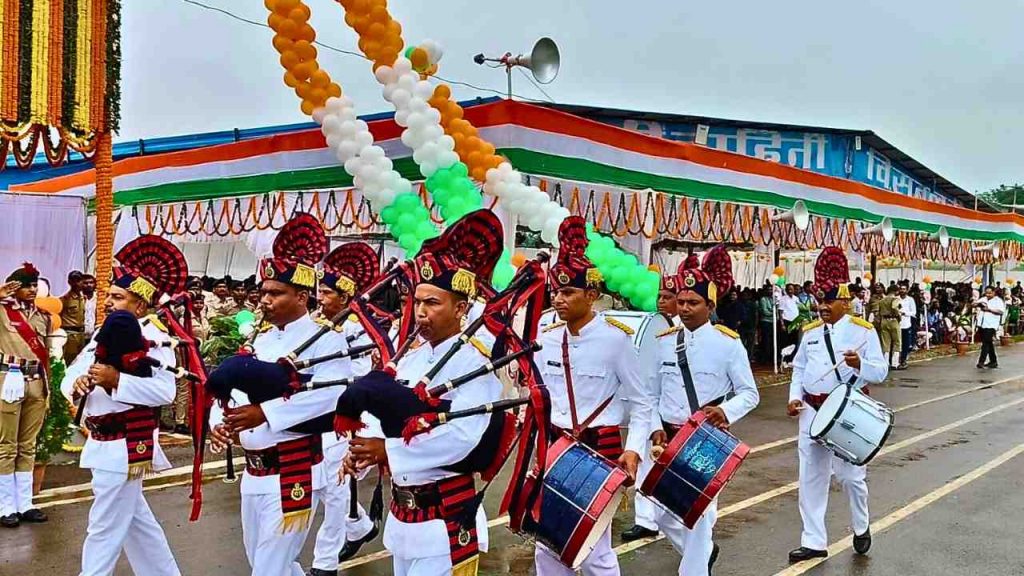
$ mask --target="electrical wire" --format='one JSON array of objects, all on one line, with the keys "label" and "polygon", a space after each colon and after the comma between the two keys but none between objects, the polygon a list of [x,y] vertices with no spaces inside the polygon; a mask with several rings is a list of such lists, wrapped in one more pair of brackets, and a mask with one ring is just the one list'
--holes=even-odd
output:
[{"label": "electrical wire", "polygon": [[[236,20],[247,24],[270,29],[266,23],[253,20],[243,17],[223,8],[206,4],[197,0],[180,0],[183,2],[201,8],[217,12]],[[431,77],[444,82],[462,86],[482,92],[492,93],[501,96],[507,96],[506,91],[501,91],[443,77],[435,74]],[[353,51],[340,48],[315,40],[313,44],[334,52],[345,55],[354,56],[364,60],[369,61],[363,54]],[[537,102],[543,102],[543,100],[513,93],[512,95],[521,100]],[[539,90],[547,96],[549,102],[554,102],[538,85]],[[532,83],[534,81],[528,77]]]},{"label": "electrical wire", "polygon": [[529,75],[524,72],[521,68],[517,67],[517,69],[523,77],[527,79],[532,85],[546,97],[548,102],[553,103],[555,102],[548,93]]}]

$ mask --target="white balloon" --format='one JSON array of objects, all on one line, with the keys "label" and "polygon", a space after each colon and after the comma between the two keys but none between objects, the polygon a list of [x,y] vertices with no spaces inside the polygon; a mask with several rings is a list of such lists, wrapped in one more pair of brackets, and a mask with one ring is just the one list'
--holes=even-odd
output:
[{"label": "white balloon", "polygon": [[428,106],[426,113],[433,123],[440,124],[441,118],[441,113],[435,108],[429,106],[429,101],[425,101]]},{"label": "white balloon", "polygon": [[509,162],[503,162],[499,164],[498,169],[503,175],[506,175],[514,172],[514,168],[512,166]]},{"label": "white balloon", "polygon": [[431,63],[438,63],[443,56],[443,48],[440,43],[434,40],[428,39],[421,43],[420,47],[427,51],[428,59]]},{"label": "white balloon", "polygon": [[354,139],[357,144],[359,144],[360,148],[369,145],[373,143],[373,137],[371,133],[367,131],[357,133]]},{"label": "white balloon", "polygon": [[416,83],[413,90],[414,95],[425,100],[429,100],[433,94],[434,90],[433,86],[429,82],[422,80]]},{"label": "white balloon", "polygon": [[449,167],[455,165],[459,160],[458,154],[453,151],[447,150],[443,150],[439,155],[438,164],[442,167]]},{"label": "white balloon", "polygon": [[420,165],[420,171],[423,176],[427,178],[431,177],[437,170],[438,168],[436,164],[432,162],[425,162]]},{"label": "white balloon", "polygon": [[356,123],[353,121],[346,121],[340,123],[338,127],[339,134],[348,139],[352,139],[358,131]]},{"label": "white balloon", "polygon": [[355,176],[362,165],[361,159],[357,156],[353,155],[352,157],[347,160],[344,164],[345,171],[349,174]]},{"label": "white balloon", "polygon": [[332,134],[338,134],[340,137],[340,133],[341,122],[336,114],[326,114],[321,121],[321,131],[325,136],[329,136]]},{"label": "white balloon", "polygon": [[344,100],[340,97],[331,96],[325,101],[325,106],[329,113],[337,115],[346,107]]},{"label": "white balloon", "polygon": [[379,159],[385,157],[385,153],[381,147],[371,144],[360,150],[359,154],[366,163],[374,163]]},{"label": "white balloon", "polygon": [[341,135],[336,133],[333,133],[326,136],[326,142],[328,147],[333,150],[336,150],[340,144],[345,140]]},{"label": "white balloon", "polygon": [[386,207],[392,204],[396,195],[395,191],[387,188],[381,190],[377,196],[376,201],[377,205],[381,208]]},{"label": "white balloon", "polygon": [[339,159],[343,153],[344,156],[343,162],[357,154],[359,150],[357,143],[353,140],[347,139],[338,146]]},{"label": "white balloon", "polygon": [[432,141],[438,141],[444,134],[443,129],[438,123],[431,121],[428,117],[428,122],[425,128],[425,137]]},{"label": "white balloon", "polygon": [[397,108],[405,108],[409,107],[410,100],[414,97],[412,95],[407,89],[399,88],[394,90],[392,94],[391,101]]},{"label": "white balloon", "polygon": [[311,115],[314,121],[318,123],[322,123],[323,117],[327,114],[327,110],[323,107],[315,108]]},{"label": "white balloon", "polygon": [[455,143],[454,138],[446,134],[441,136],[438,140],[438,144],[443,148],[452,152],[455,148]]},{"label": "white balloon", "polygon": [[559,206],[556,212],[556,217],[559,223],[560,223],[570,216],[570,212],[569,209],[563,206]]},{"label": "white balloon", "polygon": [[542,240],[552,245],[557,248],[559,244],[558,241],[558,230],[551,231],[553,230],[544,229],[541,234]]},{"label": "white balloon", "polygon": [[402,132],[401,138],[402,142],[411,149],[416,150],[421,142],[418,136],[415,131],[408,129]]},{"label": "white balloon", "polygon": [[397,83],[390,83],[385,85],[382,89],[382,96],[387,102],[392,102],[392,98],[393,94],[398,88]]},{"label": "white balloon", "polygon": [[374,76],[380,84],[385,85],[393,83],[397,78],[397,72],[391,66],[381,66],[374,72]]},{"label": "white balloon", "polygon": [[489,168],[486,172],[485,178],[485,182],[491,184],[496,184],[501,181],[500,178],[500,171],[496,168]]},{"label": "white balloon", "polygon": [[355,121],[357,118],[354,108],[343,108],[337,115],[340,120],[344,122],[347,121]]},{"label": "white balloon", "polygon": [[398,57],[393,66],[396,73],[400,76],[409,72],[412,71],[412,66],[411,61],[403,56]]},{"label": "white balloon", "polygon": [[411,182],[402,177],[396,172],[392,172],[392,183],[391,188],[395,191],[396,195],[408,193],[412,191],[412,186]]},{"label": "white balloon", "polygon": [[428,118],[420,112],[412,111],[409,115],[407,121],[407,125],[410,130],[423,130],[428,124]]},{"label": "white balloon", "polygon": [[408,121],[409,111],[405,109],[400,109],[395,111],[395,122],[400,126],[404,127],[408,126]]},{"label": "white balloon", "polygon": [[369,129],[368,124],[364,120],[358,119],[354,121],[358,133],[359,132],[367,132]]},{"label": "white balloon", "polygon": [[389,157],[384,156],[376,162],[376,166],[381,173],[387,175],[393,168],[393,162]]},{"label": "white balloon", "polygon": [[415,112],[427,114],[431,109],[427,101],[421,98],[413,96],[410,100],[408,106],[410,110]]},{"label": "white balloon", "polygon": [[395,84],[401,89],[412,93],[415,86],[418,81],[418,74],[412,73],[414,74],[404,74],[400,76]]}]

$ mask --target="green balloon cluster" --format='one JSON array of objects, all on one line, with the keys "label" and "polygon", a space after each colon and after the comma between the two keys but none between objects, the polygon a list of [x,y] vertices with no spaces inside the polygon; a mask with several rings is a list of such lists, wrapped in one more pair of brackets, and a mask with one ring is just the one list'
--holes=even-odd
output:
[{"label": "green balloon cluster", "polygon": [[397,239],[400,246],[409,256],[416,255],[424,241],[437,236],[438,232],[431,221],[429,213],[417,194],[410,192],[397,196],[392,204],[382,210],[380,215],[393,237]]},{"label": "green balloon cluster", "polygon": [[598,269],[603,276],[606,287],[611,291],[621,295],[635,308],[645,311],[655,311],[660,283],[660,275],[656,272],[649,270],[638,261],[636,257],[620,249],[612,239],[597,233],[588,225],[587,233],[589,242],[585,255]]},{"label": "green balloon cluster", "polygon": [[506,248],[502,253],[493,273],[491,282],[493,287],[501,291],[508,286],[512,279],[516,271],[510,260],[510,253]]},{"label": "green balloon cluster", "polygon": [[234,319],[238,327],[239,335],[248,336],[255,328],[255,322],[256,318],[254,313],[248,309],[244,309],[234,315]]},{"label": "green balloon cluster", "polygon": [[454,222],[466,214],[482,207],[482,196],[473,181],[469,178],[467,165],[460,161],[448,167],[440,168],[426,180],[425,185],[433,200],[439,208],[442,217],[446,223]]}]

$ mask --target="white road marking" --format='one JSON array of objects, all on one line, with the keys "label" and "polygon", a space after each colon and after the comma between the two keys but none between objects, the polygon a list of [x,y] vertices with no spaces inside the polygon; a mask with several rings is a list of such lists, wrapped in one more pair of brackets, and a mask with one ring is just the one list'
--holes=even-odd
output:
[{"label": "white road marking", "polygon": [[[1011,449],[983,465],[900,508],[881,519],[871,524],[871,534],[879,534],[913,514],[932,504],[955,491],[980,478],[1008,461],[1024,452],[1024,443]],[[778,572],[773,576],[798,576],[829,559],[827,558],[817,558],[798,563]],[[836,555],[852,547],[852,536],[848,536],[828,546],[829,557]]]}]

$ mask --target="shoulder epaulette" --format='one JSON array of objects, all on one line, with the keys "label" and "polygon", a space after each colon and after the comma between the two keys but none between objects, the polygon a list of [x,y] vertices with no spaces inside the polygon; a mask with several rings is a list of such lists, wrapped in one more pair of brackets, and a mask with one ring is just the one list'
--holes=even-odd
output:
[{"label": "shoulder epaulette", "polygon": [[738,333],[721,324],[716,324],[718,325],[714,325],[715,329],[727,336],[733,339],[739,339],[740,337]]},{"label": "shoulder epaulette", "polygon": [[625,333],[630,336],[634,335],[635,331],[627,325],[616,319],[605,315],[605,321],[610,325],[617,328]]},{"label": "shoulder epaulette", "polygon": [[341,332],[343,328],[343,324],[341,325],[331,323],[330,319],[320,316],[316,318],[315,317],[314,322],[321,326],[329,326],[333,330],[337,332]]},{"label": "shoulder epaulette", "polygon": [[549,325],[543,328],[541,332],[545,333],[549,332],[565,325],[566,324],[563,320]]},{"label": "shoulder epaulette", "polygon": [[682,329],[682,325],[678,326],[672,326],[657,334],[657,337],[661,337],[677,333]]},{"label": "shoulder epaulette", "polygon": [[485,357],[490,358],[491,356],[491,352],[489,348],[481,341],[474,337],[469,338],[469,343],[479,352]]},{"label": "shoulder epaulette", "polygon": [[812,330],[819,327],[825,323],[820,319],[809,322],[802,327],[802,331],[805,332]]},{"label": "shoulder epaulette", "polygon": [[864,328],[874,330],[874,325],[862,318],[854,316],[851,316],[851,321],[855,324]]},{"label": "shoulder epaulette", "polygon": [[265,321],[260,324],[261,325],[257,328],[258,333],[264,333],[270,330],[273,325],[269,322]]},{"label": "shoulder epaulette", "polygon": [[354,314],[350,314],[348,317],[348,322],[356,323],[360,322],[359,321],[358,317]]},{"label": "shoulder epaulette", "polygon": [[155,314],[151,314],[146,317],[152,325],[162,332],[168,333],[168,329],[164,323]]}]

